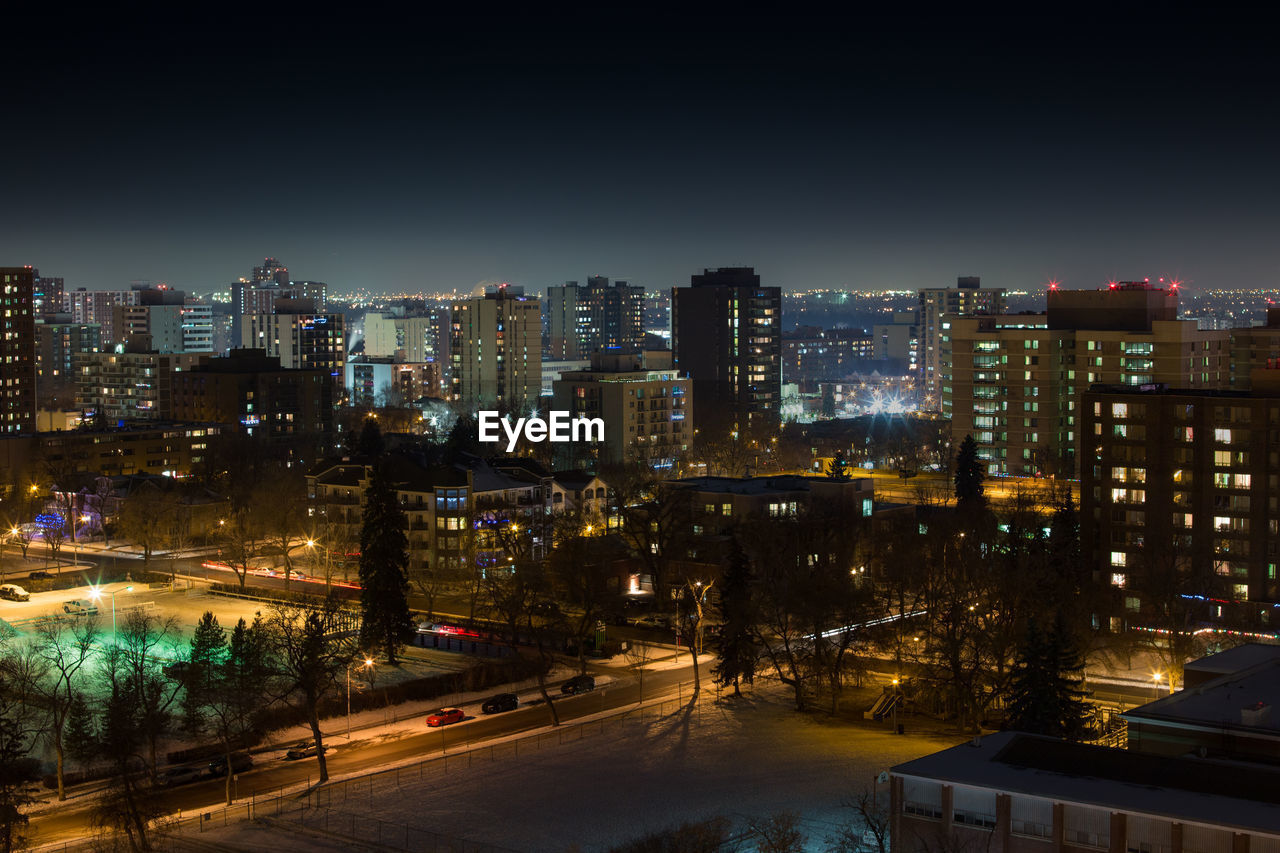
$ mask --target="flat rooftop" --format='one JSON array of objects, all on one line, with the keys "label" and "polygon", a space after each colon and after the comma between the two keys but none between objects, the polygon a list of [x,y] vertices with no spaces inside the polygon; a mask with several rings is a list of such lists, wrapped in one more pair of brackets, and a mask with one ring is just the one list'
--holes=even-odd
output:
[{"label": "flat rooftop", "polygon": [[1280,833],[1280,770],[1254,765],[1160,756],[1013,732],[1002,732],[892,767],[893,774],[1126,812],[1259,832]]},{"label": "flat rooftop", "polygon": [[[1131,722],[1162,722],[1203,728],[1226,729],[1280,737],[1280,655],[1266,655],[1260,651],[1240,653],[1242,660],[1252,655],[1262,658],[1258,663],[1217,677],[1196,686],[1176,692],[1126,712],[1123,717]],[[1246,722],[1242,711],[1270,706],[1270,713],[1247,715],[1251,718]]]},{"label": "flat rooftop", "polygon": [[672,485],[704,492],[749,495],[762,495],[782,492],[809,491],[814,483],[869,482],[872,478],[852,477],[846,481],[824,476],[781,475],[777,476],[742,478],[716,477],[712,476],[688,478],[672,481]]}]

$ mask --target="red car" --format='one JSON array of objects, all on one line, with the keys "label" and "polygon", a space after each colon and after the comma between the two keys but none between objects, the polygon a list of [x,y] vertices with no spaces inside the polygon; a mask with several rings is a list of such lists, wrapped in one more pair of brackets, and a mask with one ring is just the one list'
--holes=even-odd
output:
[{"label": "red car", "polygon": [[438,727],[462,721],[465,717],[464,713],[461,709],[455,708],[441,708],[428,715],[426,720],[428,727]]}]

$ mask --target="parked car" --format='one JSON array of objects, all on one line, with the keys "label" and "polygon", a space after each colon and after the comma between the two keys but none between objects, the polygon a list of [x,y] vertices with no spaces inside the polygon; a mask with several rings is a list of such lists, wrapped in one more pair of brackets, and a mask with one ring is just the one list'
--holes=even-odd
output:
[{"label": "parked car", "polygon": [[512,710],[517,708],[519,704],[518,696],[513,693],[502,693],[491,697],[482,704],[482,712],[486,714],[492,714]]},{"label": "parked car", "polygon": [[63,603],[63,609],[65,613],[76,615],[95,615],[99,612],[96,604],[89,600],[72,600]]},{"label": "parked car", "polygon": [[465,719],[465,713],[460,708],[441,708],[428,715],[426,720],[428,727],[439,727],[459,722]]},{"label": "parked car", "polygon": [[159,777],[160,784],[166,787],[172,787],[198,781],[206,776],[207,768],[199,766],[184,766],[169,769]]},{"label": "parked car", "polygon": [[[232,772],[237,773],[244,772],[253,766],[253,758],[248,753],[240,752],[232,754]],[[209,773],[216,777],[226,776],[227,761],[225,756],[220,756],[209,762],[208,767]]]},{"label": "parked car", "polygon": [[595,680],[593,676],[589,675],[578,675],[570,679],[563,684],[561,688],[561,692],[566,695],[576,695],[582,693],[593,691],[595,688]]},{"label": "parked car", "polygon": [[[317,748],[313,742],[292,748],[287,751],[285,756],[287,760],[296,760],[305,758],[314,757],[318,754]],[[329,748],[325,747],[324,751],[327,753]]]},{"label": "parked car", "polygon": [[4,584],[0,586],[0,598],[15,601],[29,601],[29,593],[22,587],[15,584]]},{"label": "parked car", "polygon": [[50,572],[42,570],[37,570],[29,573],[29,578],[32,580],[38,580],[51,579],[55,576]]},{"label": "parked car", "polygon": [[660,615],[648,614],[634,619],[630,622],[635,627],[664,629],[668,627],[668,619]]}]

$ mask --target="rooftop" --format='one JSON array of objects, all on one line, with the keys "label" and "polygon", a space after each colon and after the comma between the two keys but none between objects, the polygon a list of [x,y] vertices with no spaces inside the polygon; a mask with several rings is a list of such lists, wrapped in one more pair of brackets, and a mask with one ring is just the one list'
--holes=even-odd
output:
[{"label": "rooftop", "polygon": [[[838,483],[842,481],[830,477],[822,476],[781,475],[775,476],[744,478],[735,478],[711,476],[685,478],[671,482],[673,486],[707,492],[748,495],[760,495],[780,492],[801,491],[809,491],[815,483]],[[870,478],[853,478],[843,482],[855,483],[863,481],[869,482]]]},{"label": "rooftop", "polygon": [[1272,833],[1280,832],[1280,771],[1261,766],[1162,756],[1070,742],[1014,732],[1002,732],[892,767],[894,775],[921,778],[1121,811]]},{"label": "rooftop", "polygon": [[1253,664],[1217,677],[1196,686],[1173,693],[1125,713],[1124,717],[1131,722],[1165,722],[1185,727],[1225,729],[1268,736],[1280,736],[1280,715],[1271,712],[1280,704],[1280,654],[1267,655],[1260,650],[1238,653],[1240,663],[1256,658]]}]

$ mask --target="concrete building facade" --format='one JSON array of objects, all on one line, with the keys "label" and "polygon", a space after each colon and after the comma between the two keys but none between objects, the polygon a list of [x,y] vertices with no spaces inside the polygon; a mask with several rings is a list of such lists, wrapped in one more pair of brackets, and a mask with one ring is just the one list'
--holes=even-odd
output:
[{"label": "concrete building facade", "polygon": [[0,322],[4,323],[0,339],[0,365],[3,380],[0,384],[0,436],[34,432],[37,406],[35,306],[34,302],[35,272],[31,267],[0,267]]},{"label": "concrete building facade", "polygon": [[1081,534],[1083,551],[1094,567],[1096,578],[1110,589],[1129,618],[1140,619],[1151,604],[1143,576],[1147,560],[1174,560],[1187,575],[1207,579],[1195,590],[1205,598],[1205,619],[1238,616],[1263,625],[1280,621],[1277,565],[1280,561],[1280,384],[1279,380],[1268,389],[1250,393],[1169,388],[1158,384],[1139,387],[1095,385],[1084,393],[1081,415]]},{"label": "concrete building facade", "polygon": [[919,306],[916,319],[918,326],[917,335],[919,350],[917,361],[921,366],[924,381],[922,407],[925,411],[938,411],[942,404],[942,387],[944,383],[944,368],[943,349],[945,334],[943,317],[947,315],[996,315],[1005,313],[1006,293],[1005,288],[982,288],[979,276],[958,277],[956,288],[925,288],[918,291]]},{"label": "concrete building facade", "polygon": [[761,286],[760,278],[751,267],[709,270],[691,276],[691,287],[673,289],[672,298],[673,367],[690,377],[701,411],[705,413],[699,430],[710,435],[757,428],[767,430],[779,424],[781,400],[781,304],[780,287]]},{"label": "concrete building facade", "polygon": [[1153,383],[1199,389],[1224,388],[1229,378],[1229,333],[1198,329],[1195,322],[1176,320],[1176,294],[1141,283],[1123,283],[1101,291],[1050,291],[1047,314],[943,317],[941,326],[942,414],[951,419],[955,446],[968,434],[973,434],[990,475],[1075,475],[1079,439],[1079,394],[1093,383],[1137,386]]},{"label": "concrete building facade", "polygon": [[596,353],[590,370],[564,372],[553,384],[553,409],[573,412],[575,417],[601,418],[605,425],[605,438],[598,459],[608,462],[641,461],[658,468],[670,467],[677,456],[690,449],[694,432],[692,381],[674,369],[646,370],[641,355]]},{"label": "concrete building facade", "polygon": [[521,288],[502,285],[481,296],[455,303],[453,309],[450,355],[450,399],[464,412],[474,414],[477,409],[505,409],[514,413],[526,413],[539,407],[541,391],[541,307],[538,299],[524,296]]}]

